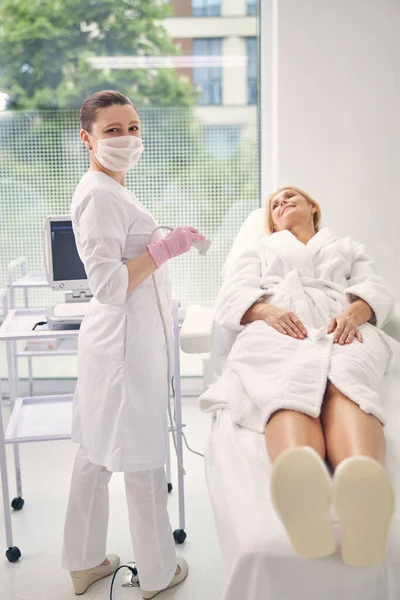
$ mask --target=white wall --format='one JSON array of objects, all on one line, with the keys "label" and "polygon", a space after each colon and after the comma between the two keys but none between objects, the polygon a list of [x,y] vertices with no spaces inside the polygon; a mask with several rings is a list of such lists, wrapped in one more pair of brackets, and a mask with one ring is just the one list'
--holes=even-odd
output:
[{"label": "white wall", "polygon": [[325,224],[339,234],[349,235],[365,244],[376,261],[379,270],[387,279],[400,301],[400,0],[278,0],[278,34],[277,138],[278,142],[276,183],[296,184],[308,190],[322,205]]}]

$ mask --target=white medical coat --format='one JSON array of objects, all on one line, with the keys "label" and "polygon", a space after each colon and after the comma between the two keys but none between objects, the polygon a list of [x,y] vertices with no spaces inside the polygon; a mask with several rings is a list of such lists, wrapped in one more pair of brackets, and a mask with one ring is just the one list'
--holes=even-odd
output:
[{"label": "white medical coat", "polygon": [[[88,313],[81,326],[78,345],[78,378],[73,407],[72,440],[85,446],[90,463],[104,466],[112,472],[121,471],[126,472],[156,469],[165,465],[167,436],[168,367],[166,339],[151,276],[128,295],[128,270],[124,263],[143,253],[157,224],[152,216],[128,190],[108,176],[99,172],[88,172],[82,179],[75,192],[72,203],[72,221],[79,255],[84,264],[93,298]],[[171,289],[168,270],[164,265],[155,274],[167,327],[167,338],[172,357],[173,333],[171,310]]]},{"label": "white medical coat", "polygon": [[[384,424],[385,416],[379,392],[381,380],[396,351],[397,343],[382,332],[381,328],[390,320],[394,306],[394,299],[381,277],[376,274],[373,262],[362,246],[347,238],[337,238],[325,227],[305,245],[300,242],[287,230],[264,237],[253,246],[246,249],[228,271],[216,302],[215,320],[221,327],[238,333],[222,375],[199,399],[202,410],[210,411],[229,406],[235,423],[257,432],[264,432],[266,423],[274,412],[281,409],[297,410],[315,418],[319,416],[327,382],[331,381],[340,391],[360,406],[364,412],[373,414]],[[241,319],[250,306],[263,297],[271,304],[294,312],[307,328],[309,335],[304,341],[281,334],[261,320],[242,327]],[[333,343],[333,334],[327,336],[327,327],[331,318],[338,316],[357,298],[365,300],[375,313],[374,324],[365,324],[360,327],[365,343],[354,342],[344,347]]]}]

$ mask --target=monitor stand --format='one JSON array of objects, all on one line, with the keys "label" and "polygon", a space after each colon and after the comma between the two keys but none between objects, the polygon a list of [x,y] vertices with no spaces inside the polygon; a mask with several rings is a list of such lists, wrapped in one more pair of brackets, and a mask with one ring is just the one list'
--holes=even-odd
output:
[{"label": "monitor stand", "polygon": [[91,293],[87,290],[74,290],[65,294],[65,302],[68,303],[85,302],[89,302],[93,297]]},{"label": "monitor stand", "polygon": [[88,291],[77,290],[66,293],[65,302],[51,307],[46,310],[46,319],[49,330],[64,330],[79,329],[83,319],[87,313],[92,296]]}]

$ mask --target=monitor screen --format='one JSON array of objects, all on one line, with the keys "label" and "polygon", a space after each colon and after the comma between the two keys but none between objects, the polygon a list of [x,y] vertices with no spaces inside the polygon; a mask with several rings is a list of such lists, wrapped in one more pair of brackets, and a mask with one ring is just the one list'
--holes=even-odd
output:
[{"label": "monitor screen", "polygon": [[86,280],[87,276],[82,262],[78,254],[71,221],[52,221],[50,225],[51,229],[51,236],[53,271],[53,277],[54,281],[73,281]]}]

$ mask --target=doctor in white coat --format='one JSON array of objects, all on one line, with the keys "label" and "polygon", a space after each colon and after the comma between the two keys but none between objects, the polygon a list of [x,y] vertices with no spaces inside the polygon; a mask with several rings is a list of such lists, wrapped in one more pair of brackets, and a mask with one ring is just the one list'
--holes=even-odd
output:
[{"label": "doctor in white coat", "polygon": [[[172,347],[171,290],[166,261],[191,249],[192,242],[206,239],[193,228],[179,227],[164,238],[160,233],[151,241],[151,234],[157,226],[153,217],[125,186],[125,172],[137,164],[143,150],[138,116],[130,100],[118,92],[102,91],[88,98],[81,109],[81,138],[89,151],[90,169],[82,178],[74,194],[72,205],[72,220],[79,254],[85,266],[93,299],[79,334],[78,381],[74,400],[72,439],[80,445],[73,470],[64,536],[63,567],[70,572],[76,594],[83,594],[92,583],[113,573],[119,565],[119,557],[106,554],[108,515],[108,483],[113,472],[124,472],[130,529],[143,597],[148,600],[164,589],[180,584],[188,574],[187,562],[177,558],[167,510],[167,483],[165,473],[167,435],[168,367],[166,338]],[[165,335],[152,278],[154,272],[168,331]]]}]

